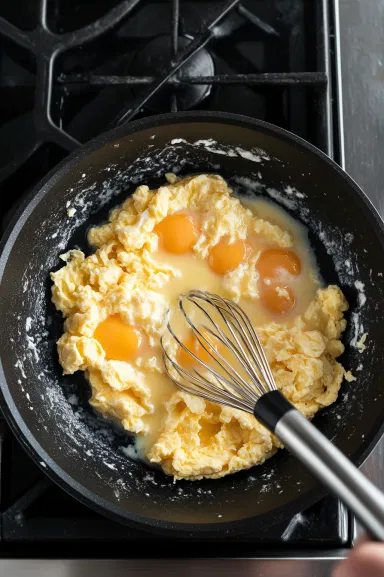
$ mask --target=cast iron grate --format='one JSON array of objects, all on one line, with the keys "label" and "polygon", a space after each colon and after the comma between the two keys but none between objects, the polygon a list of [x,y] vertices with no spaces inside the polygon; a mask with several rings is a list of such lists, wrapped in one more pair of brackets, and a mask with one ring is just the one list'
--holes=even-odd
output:
[{"label": "cast iron grate", "polygon": [[[82,49],[116,30],[121,37],[129,33],[129,25],[125,33],[125,23],[130,16],[140,17],[140,9],[146,8],[144,0],[123,0],[102,17],[79,29],[61,33],[52,30],[48,21],[48,0],[40,0],[36,27],[30,31],[22,30],[0,16],[0,35],[31,54],[35,62],[28,78],[19,79],[21,89],[27,83],[35,83],[33,110],[23,118],[23,122],[6,122],[0,133],[3,142],[13,141],[15,130],[24,132],[25,140],[0,169],[0,181],[5,179],[26,163],[45,142],[52,142],[67,151],[73,151],[84,139],[76,130],[64,129],[59,110],[66,96],[84,88],[137,88],[121,99],[121,108],[106,124],[99,120],[97,131],[102,130],[141,115],[143,110],[151,112],[150,104],[163,88],[171,87],[168,111],[180,109],[178,95],[183,88],[237,86],[256,88],[274,87],[275,91],[287,88],[309,88],[316,91],[313,100],[319,103],[322,117],[316,143],[328,153],[331,139],[327,133],[330,114],[327,60],[323,42],[318,37],[317,52],[311,64],[320,68],[314,71],[248,72],[230,72],[201,75],[197,67],[189,66],[206,47],[215,44],[220,46],[244,33],[246,39],[254,37],[255,59],[259,58],[260,44],[271,38],[274,42],[265,44],[267,49],[275,52],[276,44],[295,43],[295,30],[289,39],[285,38],[287,25],[278,21],[281,30],[258,16],[263,3],[256,1],[242,3],[238,0],[215,2],[198,2],[203,13],[207,4],[211,5],[211,15],[201,18],[200,26],[190,31],[181,17],[181,7],[192,3],[172,0],[156,3],[162,14],[172,6],[170,29],[165,28],[163,37],[169,36],[170,60],[160,63],[160,67],[153,75],[121,74],[124,63],[117,74],[98,73],[100,62],[90,57],[82,58],[72,51],[78,46]],[[319,26],[324,26],[319,13],[324,11],[323,2],[304,3],[305,11],[318,12],[316,19]],[[303,56],[296,47],[287,46],[285,68],[290,68],[289,53],[300,67]],[[249,53],[237,57],[237,63],[249,70],[259,67],[248,63]],[[298,12],[295,2],[286,2],[286,11]],[[304,27],[306,15],[303,8],[299,16]],[[278,102],[271,97],[278,116]],[[112,50],[117,45],[107,39]],[[3,90],[11,85],[3,80]],[[121,60],[121,55],[115,55],[115,61]],[[123,60],[128,60],[130,55],[125,53]],[[132,52],[132,47],[128,42],[128,50]],[[82,72],[72,72],[80,67]],[[64,69],[57,71],[57,64]],[[243,112],[240,101],[239,112]],[[291,28],[297,25],[293,20]]]}]

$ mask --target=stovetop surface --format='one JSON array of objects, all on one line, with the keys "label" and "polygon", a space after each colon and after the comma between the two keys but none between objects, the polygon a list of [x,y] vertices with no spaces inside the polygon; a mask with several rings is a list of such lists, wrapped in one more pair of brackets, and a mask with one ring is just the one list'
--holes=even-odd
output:
[{"label": "stovetop surface", "polygon": [[[94,136],[124,121],[167,111],[200,109],[241,113],[279,125],[307,139],[340,162],[341,146],[336,94],[337,70],[333,58],[336,29],[332,18],[331,1],[281,0],[216,1],[204,0],[114,0],[94,2],[67,0],[40,1],[17,0],[0,4],[0,200],[2,233],[18,204],[45,174],[70,152]],[[52,544],[43,556],[66,554],[101,555],[94,542],[108,543],[108,554],[137,556],[137,547],[121,550],[121,543],[151,543],[151,554],[162,556],[246,556],[259,551],[290,551],[347,547],[351,538],[351,526],[346,510],[335,498],[327,497],[286,524],[274,526],[263,532],[232,539],[224,543],[180,542],[175,552],[175,540],[139,531],[113,523],[79,503],[48,480],[23,451],[4,421],[0,421],[1,468],[0,473],[1,551],[16,555],[41,555],[44,543]]]}]

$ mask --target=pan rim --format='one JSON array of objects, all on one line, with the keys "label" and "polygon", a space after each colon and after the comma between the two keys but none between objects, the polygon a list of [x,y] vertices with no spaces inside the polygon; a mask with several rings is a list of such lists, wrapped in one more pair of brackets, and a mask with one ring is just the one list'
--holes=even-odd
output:
[{"label": "pan rim", "polygon": [[[375,207],[367,196],[352,178],[331,159],[319,149],[291,132],[266,122],[241,115],[221,112],[199,111],[170,113],[148,117],[125,124],[100,135],[73,152],[52,169],[33,189],[16,212],[8,226],[0,242],[0,286],[9,255],[18,236],[30,214],[55,183],[67,172],[73,169],[80,161],[91,153],[116,139],[144,130],[164,125],[188,122],[215,122],[231,124],[259,131],[294,145],[319,158],[333,170],[353,189],[356,196],[365,206],[367,212],[366,217],[371,218],[376,226],[375,232],[380,234],[384,249],[384,223]],[[174,535],[176,531],[184,536],[200,534],[214,537],[245,533],[256,519],[262,523],[264,518],[270,517],[270,512],[229,522],[205,523],[186,523],[157,520],[150,517],[134,514],[93,493],[69,475],[48,455],[27,426],[13,401],[0,360],[0,407],[12,431],[28,452],[36,464],[57,484],[71,495],[92,508],[116,521],[142,528],[158,530],[166,534]],[[276,515],[280,517],[292,515],[308,507],[327,493],[320,485],[315,486],[311,490],[276,510]],[[357,466],[361,465],[376,446],[384,432],[384,421],[367,445],[353,457],[353,461]]]}]

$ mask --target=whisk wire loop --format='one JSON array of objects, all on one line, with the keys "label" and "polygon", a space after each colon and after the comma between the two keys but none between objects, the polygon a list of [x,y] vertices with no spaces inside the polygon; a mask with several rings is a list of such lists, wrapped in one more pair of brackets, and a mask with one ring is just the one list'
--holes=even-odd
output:
[{"label": "whisk wire loop", "polygon": [[[228,372],[230,379],[219,373],[211,366],[203,361],[189,349],[181,341],[174,332],[168,321],[167,327],[169,332],[179,346],[191,356],[198,364],[203,366],[209,373],[214,376],[221,390],[221,395],[225,391],[226,400],[229,401],[235,392],[241,400],[243,389],[242,387],[248,383],[239,376],[240,380],[234,377]],[[163,336],[161,342],[166,359],[173,367],[179,375],[183,377],[202,393],[205,392],[200,385],[204,384],[209,390],[214,386],[210,380],[203,376],[194,369],[192,373],[186,370],[169,355],[163,343]],[[185,390],[188,387],[188,392],[193,394],[196,392],[189,389],[191,388],[183,382],[177,381],[177,384]],[[245,395],[250,408],[254,407],[254,401],[251,395]],[[168,374],[172,380],[175,380],[170,372],[166,361],[165,365]],[[195,374],[197,374],[200,380],[196,380]],[[210,351],[206,349],[207,353],[211,355]],[[195,385],[197,381],[199,385]],[[235,375],[237,374],[233,371]]]},{"label": "whisk wire loop", "polygon": [[[165,361],[165,367],[168,375],[181,389],[191,394],[197,394],[208,400],[218,403],[217,396],[210,392],[210,387],[212,387],[212,383],[195,370],[193,375],[184,369],[173,360],[168,354],[164,348],[163,350]],[[252,404],[248,404],[239,398],[234,398],[233,393],[227,392],[224,388],[221,391],[221,397],[226,400],[224,404],[248,412],[252,412]],[[175,379],[169,368],[168,361],[178,374],[181,377],[187,380],[191,386],[187,385],[184,380],[180,381]]]},{"label": "whisk wire loop", "polygon": [[[192,359],[191,368],[182,366],[167,350],[166,340],[163,335],[161,342],[163,350],[165,367],[168,375],[180,388],[189,393],[198,395],[210,401],[223,404],[252,413],[258,399],[266,392],[277,389],[267,360],[258,336],[245,312],[235,303],[217,295],[204,291],[194,290],[184,295],[180,295],[178,305],[183,317],[197,341],[210,359],[206,362],[186,346],[172,328],[169,314],[167,320],[167,330],[172,339],[177,345],[177,350],[183,350]],[[195,315],[186,310],[186,302],[193,306],[196,312],[201,313],[207,324],[195,323],[193,319]],[[222,351],[223,346],[234,357],[236,364],[228,361]],[[220,346],[213,344],[209,337],[213,338]],[[218,314],[219,322],[212,318]]]},{"label": "whisk wire loop", "polygon": [[[202,347],[227,375],[231,379],[239,386],[241,391],[245,388],[250,395],[249,400],[252,401],[254,394],[253,389],[243,377],[233,368],[232,364],[228,362],[218,349],[214,348],[214,354],[212,354],[212,345],[201,330],[200,330],[192,323],[185,310],[182,301],[179,301],[179,307],[182,312],[184,317],[192,330],[199,343]],[[230,350],[233,355],[235,355],[240,363],[243,364],[240,351],[234,345],[226,336],[218,324],[216,333],[208,325],[203,325],[202,328],[211,335],[214,339],[219,341]],[[214,321],[204,308],[198,302],[190,301],[205,315],[210,322],[214,324]],[[211,365],[205,364],[205,368],[211,369]],[[187,295],[185,300],[190,300]]]},{"label": "whisk wire loop", "polygon": [[[184,298],[202,309],[196,301],[196,299],[202,300],[216,308],[239,348],[236,351],[232,342],[226,337],[218,324],[217,325],[203,308],[205,314],[217,331],[224,337],[225,343],[237,358],[238,361],[242,360],[242,366],[256,386],[260,394],[264,394],[266,385],[269,390],[275,390],[276,388],[272,374],[269,365],[258,337],[251,322],[243,310],[235,303],[217,295],[208,292],[200,291],[191,291],[186,295],[180,295],[179,304]],[[255,365],[262,376],[262,381],[255,371]],[[189,323],[195,332],[197,330],[193,323]],[[247,349],[246,352],[241,344],[240,339]],[[213,335],[217,337],[216,333],[212,332]]]}]

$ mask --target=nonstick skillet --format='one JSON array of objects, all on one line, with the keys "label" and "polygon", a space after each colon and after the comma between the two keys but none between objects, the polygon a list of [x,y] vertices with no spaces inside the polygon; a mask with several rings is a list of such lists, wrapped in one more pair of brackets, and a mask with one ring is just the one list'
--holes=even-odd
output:
[{"label": "nonstick skillet", "polygon": [[[85,235],[89,227],[106,219],[110,209],[123,201],[140,182],[155,186],[164,182],[164,173],[172,171],[182,175],[215,171],[227,179],[238,194],[259,195],[279,203],[307,226],[325,284],[338,283],[351,303],[342,362],[358,378],[355,382],[343,384],[338,401],[315,416],[314,423],[356,463],[361,465],[383,432],[384,389],[382,385],[382,352],[384,345],[382,322],[384,242],[383,223],[365,195],[343,171],[320,151],[288,132],[262,122],[240,116],[221,113],[193,112],[151,117],[122,126],[90,142],[65,160],[41,182],[15,217],[3,240],[0,261],[0,295],[1,407],[10,426],[29,454],[55,482],[81,501],[120,522],[182,536],[197,535],[210,538],[262,530],[263,526],[287,520],[323,496],[322,488],[287,451],[281,451],[262,465],[221,479],[178,483],[137,459],[129,435],[95,414],[88,405],[89,388],[82,374],[62,377],[54,344],[62,331],[62,320],[50,301],[49,272],[61,266],[58,255],[76,246],[89,253]],[[366,333],[365,351],[360,338]]]}]

